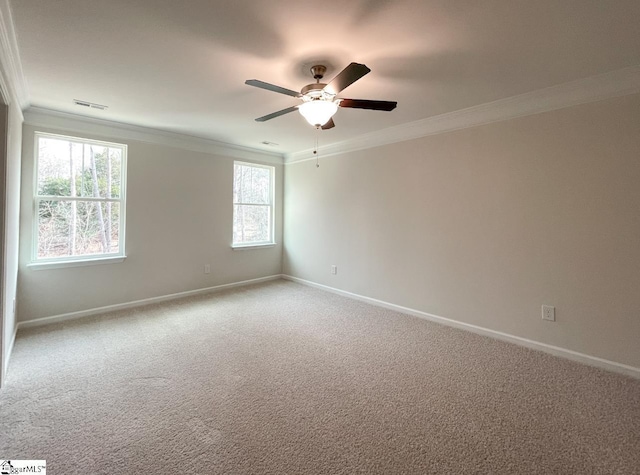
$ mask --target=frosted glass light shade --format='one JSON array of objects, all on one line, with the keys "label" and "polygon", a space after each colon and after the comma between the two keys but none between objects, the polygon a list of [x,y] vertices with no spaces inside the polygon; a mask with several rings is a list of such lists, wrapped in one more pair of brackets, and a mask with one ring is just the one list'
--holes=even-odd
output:
[{"label": "frosted glass light shade", "polygon": [[301,114],[306,119],[308,123],[314,126],[321,126],[328,122],[337,111],[338,105],[336,102],[323,100],[313,100],[311,101],[305,102],[298,108]]}]

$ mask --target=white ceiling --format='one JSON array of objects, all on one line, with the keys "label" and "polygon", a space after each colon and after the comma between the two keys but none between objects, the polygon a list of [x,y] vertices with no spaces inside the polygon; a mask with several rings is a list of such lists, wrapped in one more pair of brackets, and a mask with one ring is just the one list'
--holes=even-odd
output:
[{"label": "white ceiling", "polygon": [[[273,152],[289,153],[312,148],[316,131],[296,112],[260,124],[254,118],[297,104],[297,99],[244,85],[245,79],[258,79],[295,90],[313,81],[307,69],[316,62],[327,63],[329,79],[352,61],[364,63],[373,71],[341,93],[340,97],[399,101],[392,113],[341,108],[335,116],[336,128],[320,132],[320,144],[329,144],[425,118],[631,66],[640,65],[640,0],[403,0],[315,1],[293,0],[10,0],[30,105],[180,133]],[[73,104],[73,98],[108,105],[107,111],[88,110]],[[261,145],[262,140],[277,143],[276,147]]]}]

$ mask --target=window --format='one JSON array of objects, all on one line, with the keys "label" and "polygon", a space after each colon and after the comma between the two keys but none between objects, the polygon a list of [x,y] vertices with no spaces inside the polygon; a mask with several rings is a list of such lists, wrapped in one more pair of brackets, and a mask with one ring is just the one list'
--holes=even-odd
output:
[{"label": "window", "polygon": [[240,162],[234,162],[233,211],[233,247],[242,247],[274,244],[273,223],[274,167]]},{"label": "window", "polygon": [[126,145],[102,142],[42,133],[36,133],[36,154],[34,201],[34,235],[33,262],[87,261],[112,257],[124,257]]}]

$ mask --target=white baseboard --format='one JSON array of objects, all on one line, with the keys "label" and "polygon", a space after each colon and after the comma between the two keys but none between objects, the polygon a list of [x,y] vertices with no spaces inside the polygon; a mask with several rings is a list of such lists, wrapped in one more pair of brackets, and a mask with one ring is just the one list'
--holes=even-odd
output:
[{"label": "white baseboard", "polygon": [[357,294],[313,282],[284,274],[281,278],[317,288],[391,310],[425,319],[430,321],[508,342],[561,357],[592,366],[640,379],[640,368],[635,367],[551,345],[505,333],[466,323],[435,315]]},{"label": "white baseboard", "polygon": [[270,276],[226,284],[200,289],[171,294],[139,300],[73,312],[57,315],[18,322],[16,330],[40,326],[111,312],[118,310],[128,309],[142,306],[201,294],[217,292],[231,288],[244,286],[283,278],[280,274]]},{"label": "white baseboard", "polygon": [[635,367],[532,340],[451,319],[342,290],[285,274],[277,274],[271,276],[167,295],[107,306],[19,322],[10,344],[6,367],[19,329],[35,327],[85,317],[177,299],[200,294],[211,293],[235,287],[240,287],[281,278],[317,288],[357,300],[452,327],[501,340],[575,361],[640,379],[640,368]]}]

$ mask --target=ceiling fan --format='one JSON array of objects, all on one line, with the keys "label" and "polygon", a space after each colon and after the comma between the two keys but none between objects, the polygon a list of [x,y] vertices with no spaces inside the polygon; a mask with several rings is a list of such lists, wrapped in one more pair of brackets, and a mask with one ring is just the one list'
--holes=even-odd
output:
[{"label": "ceiling fan", "polygon": [[320,82],[326,71],[326,67],[322,65],[316,65],[310,68],[311,72],[316,82],[305,86],[298,92],[285,88],[254,79],[245,81],[245,84],[302,99],[303,103],[254,119],[260,123],[288,113],[298,110],[311,125],[326,130],[335,126],[332,116],[336,113],[338,106],[348,108],[354,108],[385,111],[391,111],[397,106],[397,102],[338,98],[336,97],[339,93],[371,71],[366,65],[352,62],[327,84]]}]

